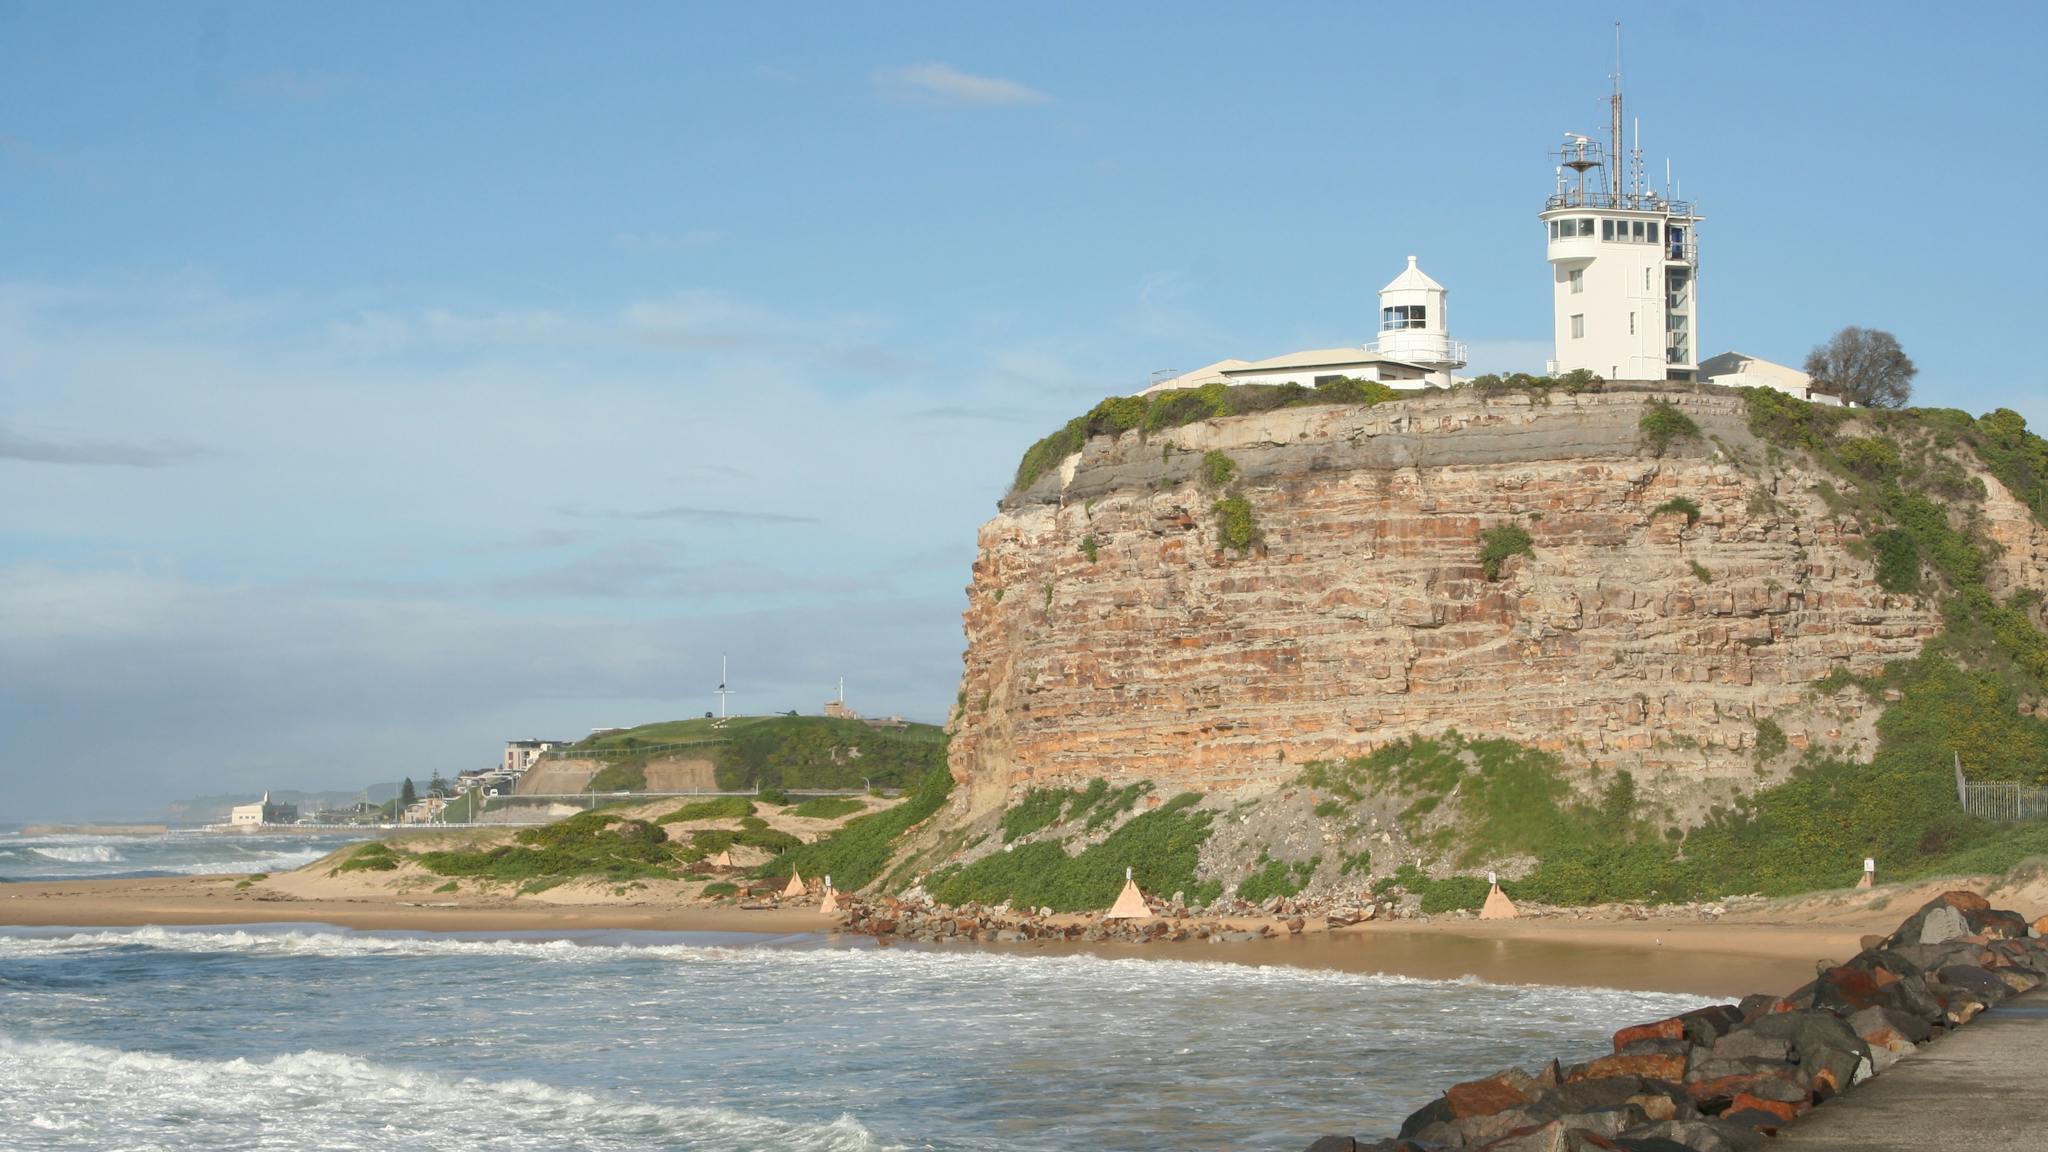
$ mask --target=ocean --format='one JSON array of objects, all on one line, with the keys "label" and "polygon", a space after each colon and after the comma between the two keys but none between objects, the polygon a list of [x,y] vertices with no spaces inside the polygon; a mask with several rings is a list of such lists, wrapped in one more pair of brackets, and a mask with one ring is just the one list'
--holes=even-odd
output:
[{"label": "ocean", "polygon": [[1410,979],[1202,960],[1161,960],[831,943],[826,937],[617,932],[488,936],[361,932],[296,925],[267,927],[0,930],[0,1141],[25,1149],[727,1150],[756,1149],[1299,1149],[1324,1132],[1384,1132],[1449,1083],[1506,1067],[1601,1053],[1612,1029],[1701,1004],[1691,996]]},{"label": "ocean", "polygon": [[[0,929],[0,1147],[29,1149],[726,1150],[779,1149],[1299,1149],[1323,1131],[1387,1131],[1446,1084],[1515,1064],[1598,1053],[1615,1027],[1697,1005],[1696,997],[1415,979],[1234,963],[891,946],[825,937],[636,932],[428,934],[282,925],[121,929]],[[281,871],[315,860],[349,837],[229,836],[178,832],[148,837],[0,834],[0,879],[16,881]]]},{"label": "ocean", "polygon": [[205,833],[192,830],[142,836],[78,835],[72,834],[25,836],[17,830],[0,829],[0,882],[133,878],[180,875],[283,871],[306,865],[360,835],[258,835]]}]

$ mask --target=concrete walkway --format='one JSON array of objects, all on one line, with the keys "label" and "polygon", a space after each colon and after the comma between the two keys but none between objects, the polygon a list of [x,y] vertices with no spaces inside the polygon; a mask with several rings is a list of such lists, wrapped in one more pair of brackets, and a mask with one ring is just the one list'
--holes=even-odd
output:
[{"label": "concrete walkway", "polygon": [[1862,1152],[1925,1152],[1931,1149],[1959,1152],[2048,1147],[2040,1106],[2048,1096],[2048,990],[2036,990],[1989,1011],[1957,1031],[1897,1063],[1886,1072],[1800,1118],[1771,1147],[1801,1150],[1841,1149]]}]

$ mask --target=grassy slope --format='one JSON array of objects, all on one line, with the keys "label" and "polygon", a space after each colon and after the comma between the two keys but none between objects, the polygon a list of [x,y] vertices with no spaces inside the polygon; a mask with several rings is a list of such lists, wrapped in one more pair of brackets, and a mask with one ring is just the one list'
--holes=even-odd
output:
[{"label": "grassy slope", "polygon": [[651,745],[694,744],[713,764],[721,788],[862,788],[866,782],[878,787],[915,788],[931,771],[945,769],[945,734],[938,726],[913,723],[901,729],[871,727],[859,721],[817,717],[732,717],[721,727],[714,721],[701,719],[661,722],[592,738],[573,745],[567,752],[603,760],[608,765],[590,785],[593,791],[630,790],[645,787],[641,770]]}]

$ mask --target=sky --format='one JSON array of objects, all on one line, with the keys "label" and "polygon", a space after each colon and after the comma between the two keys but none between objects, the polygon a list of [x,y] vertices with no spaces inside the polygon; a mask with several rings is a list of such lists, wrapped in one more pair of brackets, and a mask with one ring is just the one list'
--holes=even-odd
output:
[{"label": "sky", "polygon": [[1154,371],[1372,340],[1377,290],[1413,255],[1450,290],[1449,324],[1480,370],[1542,370],[1551,330],[1541,209],[1564,132],[1604,133],[1615,19],[1624,18],[1626,95],[1659,185],[1666,158],[1701,209],[1701,347],[1794,362],[1844,324],[1889,329],[1918,363],[1917,402],[2048,419],[2042,360],[2016,343],[2041,320],[2048,249],[2028,207],[2044,176],[2038,60],[2048,5],[1296,5],[60,4],[0,2],[0,820],[137,816],[192,794],[358,785],[488,765],[506,740],[701,714],[728,653],[735,711],[817,710],[843,676],[853,708],[941,722],[956,692],[974,541],[1027,445],[1104,396],[1137,391]]}]

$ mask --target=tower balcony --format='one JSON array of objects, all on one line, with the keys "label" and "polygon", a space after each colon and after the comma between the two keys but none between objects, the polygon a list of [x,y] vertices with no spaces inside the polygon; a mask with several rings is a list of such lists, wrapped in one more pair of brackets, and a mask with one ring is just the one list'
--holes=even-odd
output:
[{"label": "tower balcony", "polygon": [[1406,362],[1425,366],[1462,367],[1468,362],[1467,343],[1450,339],[1447,335],[1417,331],[1387,331],[1380,334],[1379,339],[1367,346],[1367,350],[1375,354]]},{"label": "tower balcony", "polygon": [[1595,190],[1590,189],[1583,191],[1572,190],[1547,197],[1544,211],[1587,209],[1655,213],[1676,219],[1693,219],[1696,215],[1694,203],[1681,200],[1668,200],[1658,196],[1625,194],[1618,196],[1605,189]]}]

